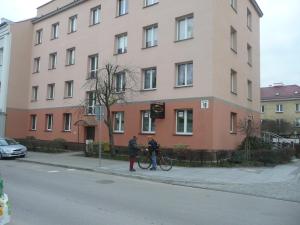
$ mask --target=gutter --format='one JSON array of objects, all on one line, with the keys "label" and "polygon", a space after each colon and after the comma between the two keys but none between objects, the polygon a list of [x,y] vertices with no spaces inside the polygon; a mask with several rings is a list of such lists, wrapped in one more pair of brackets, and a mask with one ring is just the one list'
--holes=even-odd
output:
[{"label": "gutter", "polygon": [[264,15],[261,9],[256,1],[257,0],[250,0],[251,3],[257,12],[260,17],[264,17],[262,16]]}]

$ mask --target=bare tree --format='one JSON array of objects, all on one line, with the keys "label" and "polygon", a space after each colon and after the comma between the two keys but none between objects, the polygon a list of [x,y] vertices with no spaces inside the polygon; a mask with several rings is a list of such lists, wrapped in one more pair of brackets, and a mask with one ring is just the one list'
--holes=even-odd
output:
[{"label": "bare tree", "polygon": [[109,137],[109,146],[111,154],[115,156],[113,128],[113,123],[112,106],[119,103],[126,103],[126,100],[132,96],[136,92],[137,88],[137,74],[131,69],[118,65],[107,63],[103,67],[98,69],[96,72],[94,71],[90,73],[90,79],[88,79],[87,84],[90,90],[94,92],[95,99],[96,105],[100,105],[105,107],[106,114],[104,118],[104,122],[108,129]]},{"label": "bare tree", "polygon": [[263,120],[262,125],[262,131],[276,133],[274,134],[283,135],[290,135],[292,132],[292,124],[286,121],[286,120],[280,119],[282,120]]}]

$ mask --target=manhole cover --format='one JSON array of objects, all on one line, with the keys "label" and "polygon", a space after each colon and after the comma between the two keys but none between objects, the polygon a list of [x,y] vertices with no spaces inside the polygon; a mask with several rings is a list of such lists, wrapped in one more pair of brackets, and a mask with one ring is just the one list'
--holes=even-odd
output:
[{"label": "manhole cover", "polygon": [[98,180],[100,181],[96,181],[96,183],[103,184],[109,184],[116,183],[112,180]]}]

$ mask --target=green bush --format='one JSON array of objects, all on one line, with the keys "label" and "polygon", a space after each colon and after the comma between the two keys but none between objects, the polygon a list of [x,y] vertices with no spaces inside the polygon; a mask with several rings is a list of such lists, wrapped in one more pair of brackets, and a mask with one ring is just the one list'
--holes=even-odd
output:
[{"label": "green bush", "polygon": [[66,149],[66,140],[62,138],[58,138],[56,139],[55,139],[50,142],[50,146],[48,147],[59,149]]}]

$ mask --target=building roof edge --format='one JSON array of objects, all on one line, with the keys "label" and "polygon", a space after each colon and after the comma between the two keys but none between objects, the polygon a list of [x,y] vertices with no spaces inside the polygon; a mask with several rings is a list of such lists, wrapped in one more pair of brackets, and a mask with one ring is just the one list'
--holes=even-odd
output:
[{"label": "building roof edge", "polygon": [[263,15],[263,12],[256,1],[257,0],[250,0],[250,1],[255,9],[256,9],[257,12],[260,17],[263,17],[264,13]]}]

